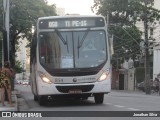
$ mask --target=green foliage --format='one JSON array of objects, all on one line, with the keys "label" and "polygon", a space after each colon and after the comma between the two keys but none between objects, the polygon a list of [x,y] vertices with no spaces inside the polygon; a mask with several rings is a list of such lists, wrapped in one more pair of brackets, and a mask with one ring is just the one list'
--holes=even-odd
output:
[{"label": "green foliage", "polygon": [[153,4],[154,0],[147,0],[147,6],[145,6],[144,1],[145,0],[94,0],[94,5],[92,6],[92,10],[98,14],[100,14],[106,17],[106,19],[108,14],[109,16],[109,33],[113,35],[114,37],[113,43],[114,47],[115,54],[113,57],[113,63],[116,63],[117,59],[116,56],[120,57],[119,58],[119,64],[124,59],[132,58],[133,60],[139,57],[140,53],[141,55],[140,48],[140,42],[143,40],[141,39],[142,33],[144,31],[140,31],[136,26],[136,23],[140,21],[143,22],[144,20],[144,12],[146,9],[148,15],[147,19],[150,24],[152,24],[156,21],[160,19],[160,11],[154,8],[153,9]]},{"label": "green foliage", "polygon": [[[115,24],[116,23],[121,24],[121,26],[126,25],[131,25],[137,21],[142,20],[144,20],[144,15],[143,13],[145,8],[144,4],[144,0],[94,0],[94,5],[92,6],[92,10],[96,12],[98,14],[100,14],[106,17],[109,12],[110,22],[111,23]],[[147,12],[149,16],[148,19],[148,21],[153,22],[154,20],[158,20],[160,17],[159,12],[160,14],[160,11],[154,8],[153,7],[153,0],[147,0],[148,3],[147,8]]]},{"label": "green foliage", "polygon": [[0,32],[0,40],[2,40],[2,36],[3,38],[2,33],[2,32]]},{"label": "green foliage", "polygon": [[0,31],[0,64],[2,64],[2,33]]},{"label": "green foliage", "polygon": [[138,83],[139,83],[145,80],[145,70],[142,66],[142,68],[136,68],[135,74],[137,82]]},{"label": "green foliage", "polygon": [[55,10],[55,6],[53,5],[50,6],[46,4],[47,3],[43,0],[12,0],[11,2],[10,15],[11,33],[11,37],[15,38],[19,38],[19,36],[21,37],[25,37],[29,40],[31,40],[32,32],[32,26],[36,26],[36,22],[39,17],[47,16],[56,15]]},{"label": "green foliage", "polygon": [[15,64],[15,68],[14,66],[15,73],[21,73],[23,69],[21,66],[22,66],[20,62],[21,61],[16,61]]},{"label": "green foliage", "polygon": [[[56,14],[55,9],[55,5],[47,5],[47,4],[46,0],[10,0],[10,46],[11,44],[10,53],[10,60],[13,67],[15,64],[15,60],[16,44],[18,44],[18,39],[26,37],[30,42],[32,35],[32,27],[35,26],[36,26],[36,22],[39,17],[48,16],[55,16]],[[2,6],[2,2],[0,2],[0,6]],[[2,21],[1,19],[0,24],[1,25],[2,25]],[[1,14],[1,16],[0,16],[2,20],[2,16]],[[1,9],[0,9],[1,12],[3,10]],[[2,31],[2,26],[0,26],[1,28]]]},{"label": "green foliage", "polygon": [[115,26],[117,27],[113,27],[111,32],[114,36],[114,42],[113,40],[114,49],[115,53],[119,55],[121,57],[126,59],[130,58],[135,59],[140,53],[140,48],[139,44],[141,40],[141,36],[142,34],[135,26],[125,27],[126,28],[119,27]]},{"label": "green foliage", "polygon": [[[143,67],[138,67],[137,69],[136,67],[135,75],[137,82],[138,83],[143,82],[145,79],[145,68]],[[152,78],[153,74],[153,68],[150,68],[150,78]]]},{"label": "green foliage", "polygon": [[3,16],[2,12],[3,14],[3,6],[2,2],[4,1],[0,0],[0,31],[2,31],[2,24],[3,26],[2,22],[3,18],[2,16]]}]

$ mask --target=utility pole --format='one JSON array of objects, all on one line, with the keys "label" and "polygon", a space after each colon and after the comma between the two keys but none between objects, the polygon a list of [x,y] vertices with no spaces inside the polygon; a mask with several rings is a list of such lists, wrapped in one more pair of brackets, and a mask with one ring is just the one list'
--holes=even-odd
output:
[{"label": "utility pole", "polygon": [[145,5],[144,14],[144,26],[145,40],[145,66],[144,64],[145,70],[145,90],[146,94],[151,94],[150,79],[150,60],[149,51],[148,36],[148,21],[147,8],[148,0],[144,0]]},{"label": "utility pole", "polygon": [[[2,64],[3,65],[4,65],[4,61],[9,61],[9,9],[10,1],[8,0],[3,0],[3,42],[2,40],[3,44],[2,51],[3,51]],[[5,100],[8,101],[8,98],[7,91],[5,88]]]},{"label": "utility pole", "polygon": [[5,61],[9,61],[9,6],[10,0],[3,0],[3,60]]}]

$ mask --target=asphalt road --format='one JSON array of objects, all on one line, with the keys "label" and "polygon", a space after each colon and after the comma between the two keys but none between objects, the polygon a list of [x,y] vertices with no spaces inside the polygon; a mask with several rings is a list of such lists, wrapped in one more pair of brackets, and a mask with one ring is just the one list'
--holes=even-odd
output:
[{"label": "asphalt road", "polygon": [[[24,86],[20,85],[16,86],[16,89],[19,90],[22,96],[25,100],[27,107],[23,107],[23,104],[21,107],[21,111],[25,110],[26,111],[73,111],[74,114],[76,110],[77,111],[94,111],[93,113],[95,117],[68,117],[62,116],[54,117],[54,119],[59,120],[81,120],[85,119],[90,120],[136,120],[159,120],[160,118],[160,117],[116,117],[116,113],[114,117],[96,117],[95,115],[97,110],[97,115],[99,111],[109,111],[107,112],[114,111],[118,111],[116,112],[125,111],[130,111],[133,113],[139,111],[158,111],[156,112],[160,114],[160,107],[159,109],[160,103],[160,96],[157,95],[159,94],[148,95],[144,95],[146,94],[142,92],[138,92],[118,91],[113,91],[109,94],[105,96],[104,100],[104,104],[100,105],[95,104],[93,98],[89,98],[88,100],[82,101],[77,101],[64,99],[60,101],[51,100],[47,102],[45,106],[40,106],[37,101],[36,103],[33,99],[33,96],[30,89],[30,86]],[[47,117],[44,119],[48,120],[52,119],[53,120],[53,117]],[[28,118],[32,120],[34,118]],[[34,120],[36,119],[35,117]],[[41,119],[40,117],[39,120]]]}]

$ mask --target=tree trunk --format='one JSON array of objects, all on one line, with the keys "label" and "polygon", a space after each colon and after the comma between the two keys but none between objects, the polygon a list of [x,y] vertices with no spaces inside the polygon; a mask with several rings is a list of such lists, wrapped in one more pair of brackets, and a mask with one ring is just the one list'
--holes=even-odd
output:
[{"label": "tree trunk", "polygon": [[10,44],[10,59],[11,67],[14,68],[15,66],[15,55],[16,51],[15,46],[16,37],[14,36],[13,38],[11,35],[11,38],[10,41],[11,39]]}]

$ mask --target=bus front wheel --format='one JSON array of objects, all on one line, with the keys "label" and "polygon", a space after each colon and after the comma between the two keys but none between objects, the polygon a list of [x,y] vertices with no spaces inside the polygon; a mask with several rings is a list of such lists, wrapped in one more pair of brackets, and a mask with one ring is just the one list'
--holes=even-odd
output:
[{"label": "bus front wheel", "polygon": [[102,104],[104,99],[104,93],[95,93],[94,95],[94,99],[96,104]]}]

